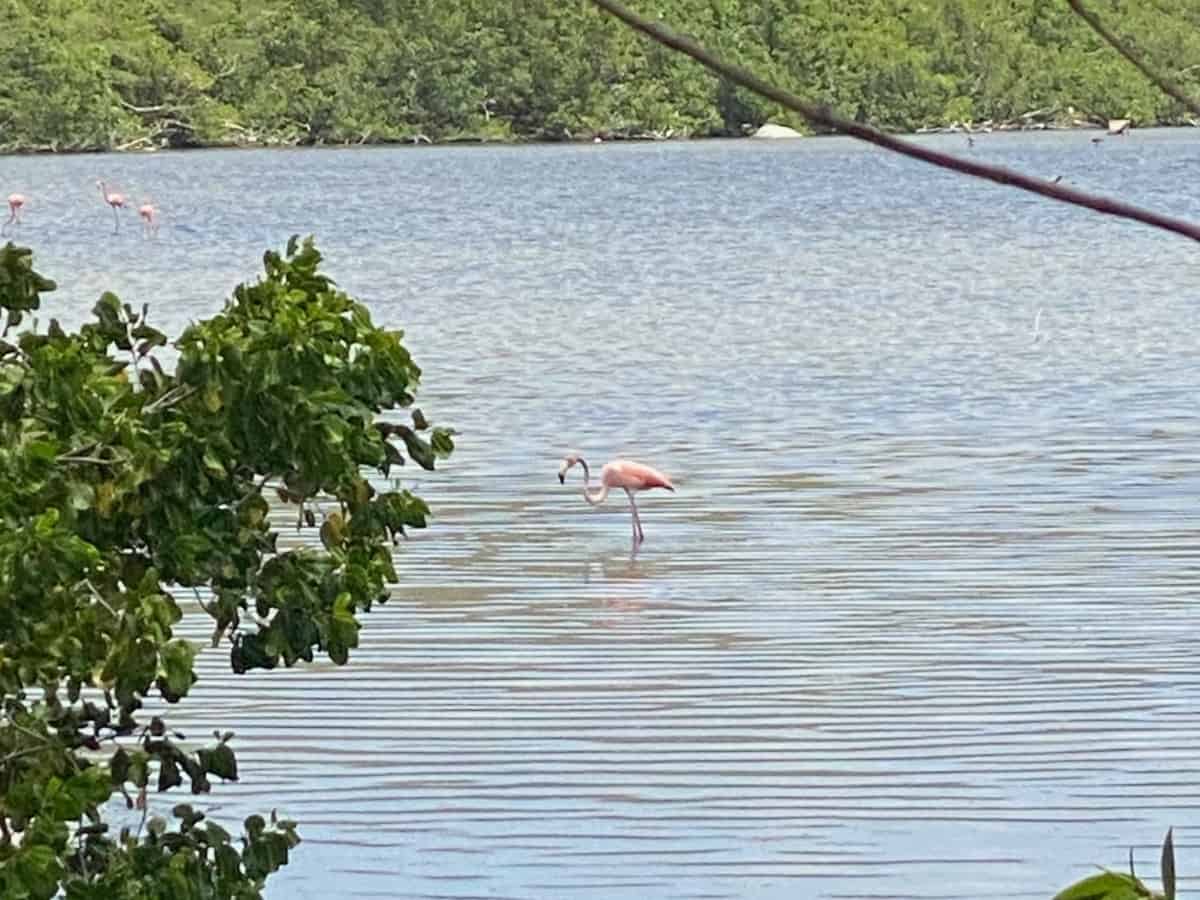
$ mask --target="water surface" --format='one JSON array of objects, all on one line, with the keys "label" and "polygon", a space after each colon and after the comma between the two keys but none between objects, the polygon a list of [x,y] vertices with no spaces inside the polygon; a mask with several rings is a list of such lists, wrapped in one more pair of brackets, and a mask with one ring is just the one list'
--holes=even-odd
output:
[{"label": "water surface", "polygon": [[[1133,844],[1141,872],[1153,872],[1159,838],[1176,825],[1184,874],[1200,867],[1188,837],[1200,807],[1197,650],[1200,334],[1194,324],[1197,249],[1185,240],[933,170],[838,138],[792,142],[200,153],[4,159],[0,187],[31,196],[21,236],[62,284],[48,312],[77,322],[103,288],[141,304],[170,332],[207,313],[293,232],[314,232],[340,285],[367,301],[379,322],[401,327],[425,374],[422,407],[461,432],[458,452],[439,474],[412,478],[436,510],[435,526],[402,546],[395,601],[371,614],[351,665],[232,677],[224,650],[204,652],[194,708],[176,714],[190,732],[235,728],[244,780],[213,792],[217,812],[230,820],[272,806],[300,820],[306,842],[267,892],[273,898],[1044,898],[1097,863],[1118,865]],[[971,152],[957,136],[921,140],[1200,220],[1200,136],[1163,130],[1091,143],[1086,133],[980,136]],[[595,511],[556,479],[558,457],[574,447],[596,464],[626,454],[671,472],[679,493],[644,497],[645,547],[630,561],[628,511],[619,500]],[[132,213],[117,236],[93,182],[100,176],[164,209],[160,239],[141,241]]]}]

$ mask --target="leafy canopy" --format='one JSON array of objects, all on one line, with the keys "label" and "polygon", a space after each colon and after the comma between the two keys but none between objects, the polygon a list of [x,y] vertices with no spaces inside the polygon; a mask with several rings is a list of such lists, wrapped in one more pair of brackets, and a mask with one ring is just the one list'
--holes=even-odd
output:
[{"label": "leafy canopy", "polygon": [[[293,822],[250,816],[239,839],[185,803],[174,806],[171,821],[149,814],[150,794],[188,786],[194,795],[210,791],[212,778],[238,779],[231,732],[215,735],[215,744],[198,748],[159,717],[139,712],[154,694],[171,705],[185,698],[195,680],[196,646],[174,636],[180,589],[193,589],[213,622],[212,645],[226,644],[234,672],[312,661],[319,652],[342,665],[358,642],[360,613],[385,600],[396,578],[392,544],[409,529],[425,527],[428,507],[408,490],[381,490],[380,480],[409,459],[427,470],[454,448],[450,430],[432,428],[416,408],[407,424],[395,412],[412,406],[420,372],[397,334],[375,326],[368,312],[319,271],[320,255],[311,242],[292,239],[284,254],[267,252],[263,279],[237,288],[219,315],[189,326],[174,344],[178,360],[169,372],[158,358],[168,339],[140,313],[107,292],[95,303],[93,320],[69,334],[53,319],[44,330],[22,326],[54,283],[33,270],[31,251],[8,244],[0,250],[0,306],[6,321],[0,347],[0,895],[8,900],[198,898],[253,898],[299,840]],[[319,529],[320,544],[281,551],[277,540],[290,506],[298,528]],[[112,833],[104,807],[116,795],[142,811],[142,824]]]}]

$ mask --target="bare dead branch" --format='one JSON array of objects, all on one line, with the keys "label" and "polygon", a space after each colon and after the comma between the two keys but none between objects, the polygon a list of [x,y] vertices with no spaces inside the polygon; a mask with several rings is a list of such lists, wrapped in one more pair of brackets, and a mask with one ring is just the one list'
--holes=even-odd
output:
[{"label": "bare dead branch", "polygon": [[98,457],[78,456],[73,456],[64,455],[56,457],[55,461],[59,463],[70,464],[80,464],[110,466],[117,465],[121,460],[106,459]]},{"label": "bare dead branch", "polygon": [[1180,86],[1154,70],[1127,44],[1106,27],[1095,14],[1086,8],[1080,0],[1067,0],[1072,10],[1090,26],[1095,32],[1141,72],[1149,80],[1163,91],[1198,115],[1200,115],[1200,103],[1188,96]]},{"label": "bare dead branch", "polygon": [[13,762],[24,757],[56,749],[47,743],[46,745],[35,747],[28,747],[21,750],[12,752],[5,756],[0,758],[0,768],[5,768]]},{"label": "bare dead branch", "polygon": [[121,152],[132,149],[136,147],[147,146],[152,146],[153,142],[149,137],[142,136],[114,147],[117,152]]},{"label": "bare dead branch", "polygon": [[809,102],[766,82],[747,70],[718,58],[693,40],[636,14],[616,0],[590,0],[593,4],[659,43],[683,53],[732,82],[798,113],[811,123],[842,133],[932,165],[1017,188],[1061,202],[1091,209],[1100,213],[1128,219],[1176,233],[1200,242],[1200,227],[1187,221],[1148,210],[1120,201],[1087,193],[1000,167],[969,160],[914,144],[836,114],[826,105]]},{"label": "bare dead branch", "polygon": [[164,104],[142,107],[130,103],[118,97],[118,102],[127,109],[140,114],[153,114],[174,108]]},{"label": "bare dead branch", "polygon": [[142,410],[143,414],[149,414],[175,405],[193,395],[198,390],[193,386],[180,385],[170,390],[148,405]]}]

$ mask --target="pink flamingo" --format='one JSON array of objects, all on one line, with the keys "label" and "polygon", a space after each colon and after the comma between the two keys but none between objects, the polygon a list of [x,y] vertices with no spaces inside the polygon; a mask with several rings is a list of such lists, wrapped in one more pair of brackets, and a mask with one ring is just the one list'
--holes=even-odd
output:
[{"label": "pink flamingo", "polygon": [[600,477],[601,486],[593,493],[590,487],[590,475],[588,465],[579,454],[570,454],[564,458],[559,471],[560,483],[565,483],[566,472],[576,464],[582,465],[584,475],[583,496],[590,505],[597,506],[603,503],[612,487],[624,489],[629,498],[632,514],[634,552],[644,539],[644,535],[634,496],[636,492],[657,488],[663,488],[674,492],[674,487],[669,477],[651,467],[633,461],[620,459],[614,460],[603,466]]},{"label": "pink flamingo", "polygon": [[142,222],[144,237],[153,237],[157,235],[158,229],[157,209],[151,201],[147,201],[138,207],[138,214]]},{"label": "pink flamingo", "polygon": [[7,196],[7,201],[10,212],[9,217],[0,229],[0,234],[6,233],[9,226],[15,224],[19,226],[20,222],[22,209],[27,201],[25,196],[19,193],[14,193]]},{"label": "pink flamingo", "polygon": [[119,231],[119,220],[118,209],[124,208],[128,206],[127,198],[122,194],[115,191],[111,192],[107,189],[104,180],[98,180],[97,183],[101,190],[104,201],[113,209],[114,215],[114,234]]}]

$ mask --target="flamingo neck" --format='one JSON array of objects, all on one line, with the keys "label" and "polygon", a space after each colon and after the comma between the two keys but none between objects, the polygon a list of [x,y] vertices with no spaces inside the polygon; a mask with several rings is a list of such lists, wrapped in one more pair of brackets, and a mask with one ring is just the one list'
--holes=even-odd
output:
[{"label": "flamingo neck", "polygon": [[580,457],[578,461],[582,468],[584,473],[583,497],[588,503],[594,506],[602,504],[605,500],[609,491],[608,485],[603,484],[599,487],[593,490],[590,486],[590,472],[587,463]]},{"label": "flamingo neck", "polygon": [[585,484],[583,491],[584,498],[590,505],[597,506],[604,502],[609,492],[609,485],[602,485],[593,491]]}]

